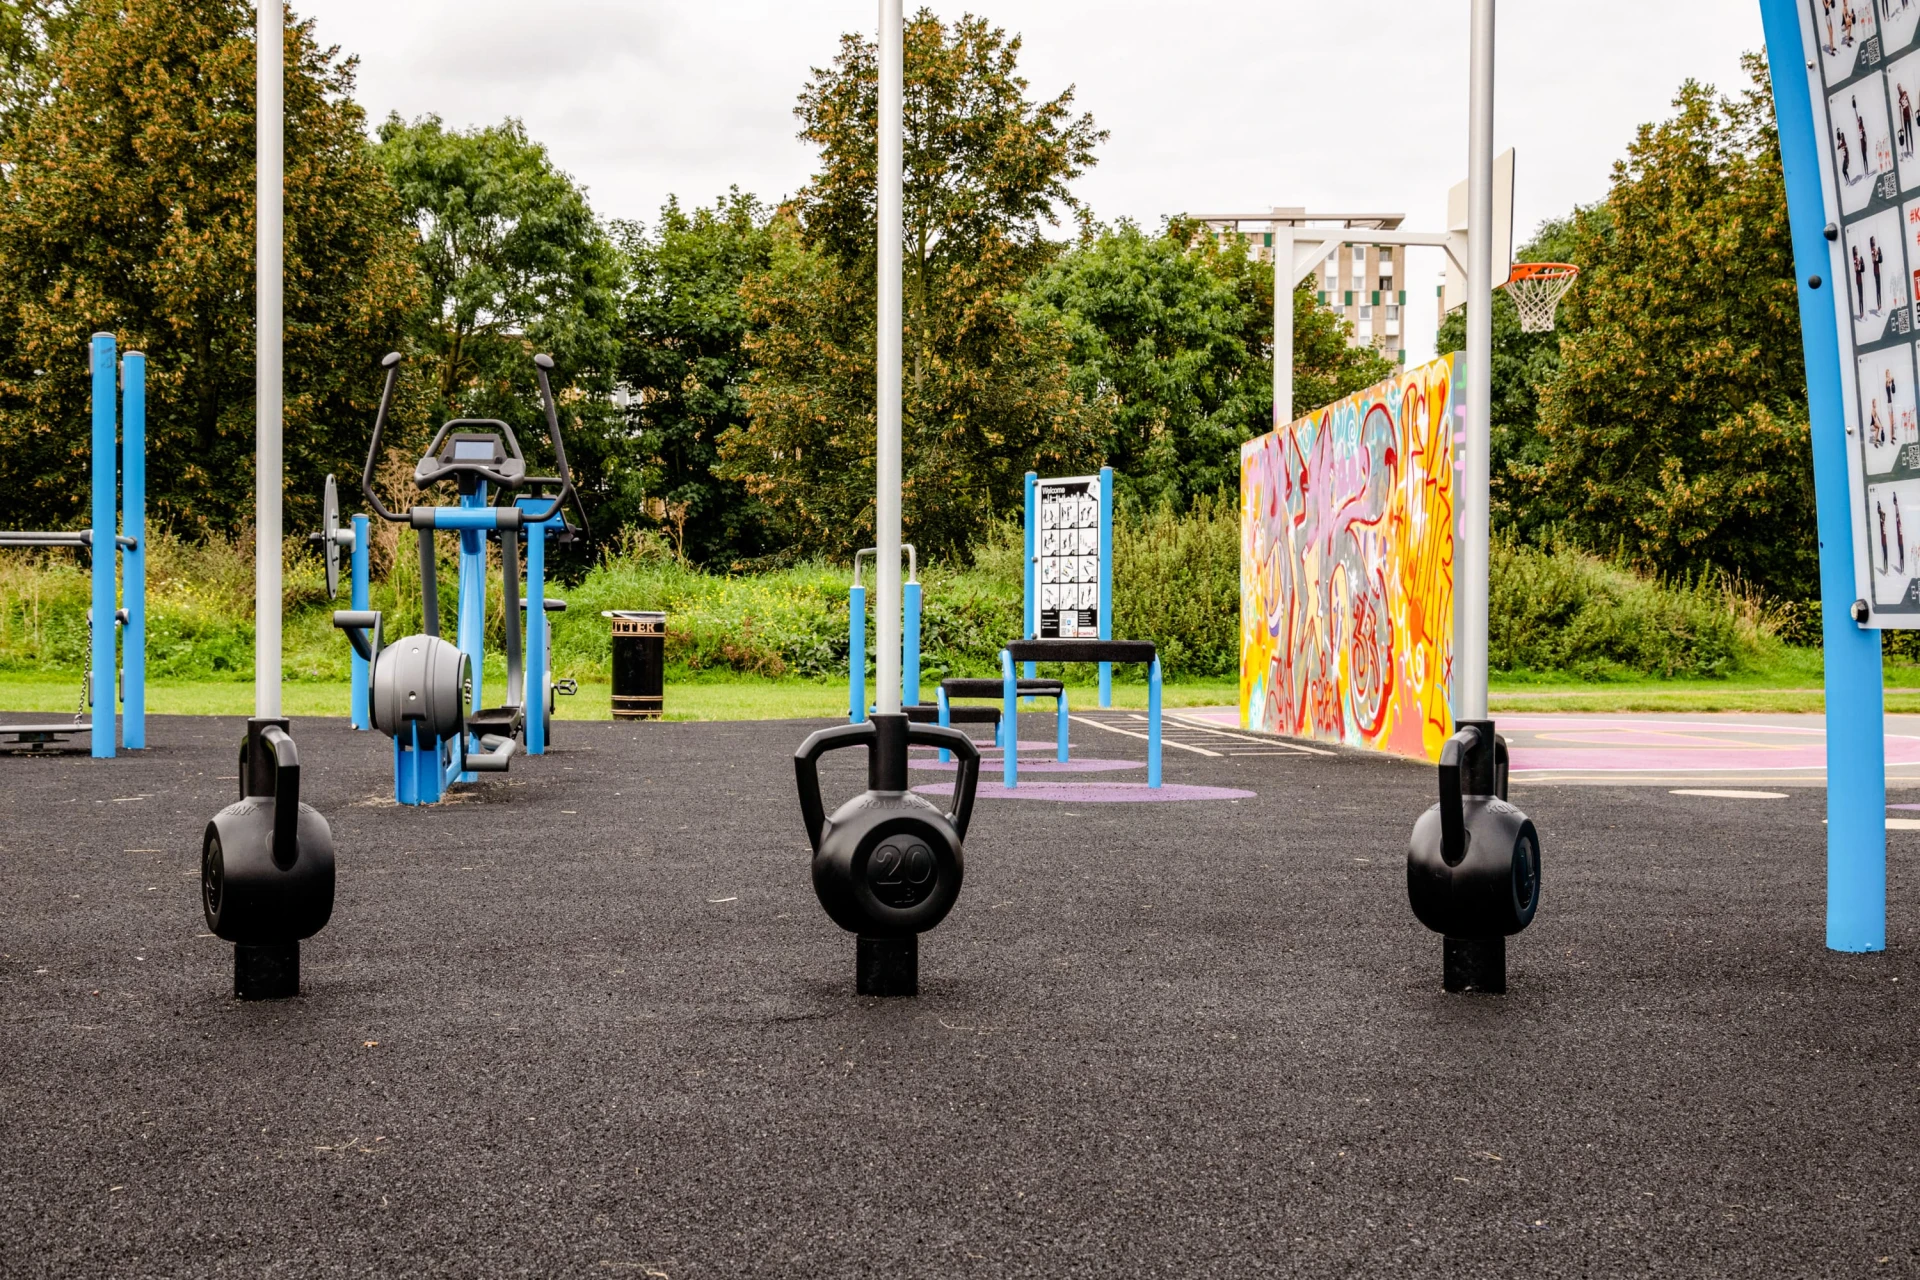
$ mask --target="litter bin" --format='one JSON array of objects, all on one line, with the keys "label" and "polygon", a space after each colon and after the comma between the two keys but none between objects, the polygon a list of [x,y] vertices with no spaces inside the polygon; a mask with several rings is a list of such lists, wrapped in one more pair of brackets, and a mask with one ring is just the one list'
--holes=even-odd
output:
[{"label": "litter bin", "polygon": [[665,613],[661,612],[616,610],[602,613],[612,624],[612,713],[615,719],[659,719],[663,713]]}]

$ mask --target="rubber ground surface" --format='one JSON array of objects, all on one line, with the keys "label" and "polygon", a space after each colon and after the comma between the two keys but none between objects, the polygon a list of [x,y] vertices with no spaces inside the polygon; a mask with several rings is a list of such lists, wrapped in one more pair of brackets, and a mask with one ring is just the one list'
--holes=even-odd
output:
[{"label": "rubber ground surface", "polygon": [[[1404,899],[1404,839],[1433,786],[1429,769],[1359,756],[1211,758],[1168,752],[1167,780],[1256,791],[1237,804],[982,804],[958,908],[921,946],[922,996],[886,1002],[853,995],[854,941],[827,922],[811,895],[789,761],[805,724],[561,724],[557,752],[436,810],[393,808],[384,743],[325,722],[296,723],[308,797],[334,824],[341,878],[333,923],[304,947],[304,997],[265,1005],[231,1000],[231,948],[204,934],[196,892],[200,829],[233,795],[238,722],[160,718],[139,757],[0,760],[0,1274],[22,1276],[1521,1276],[1865,1276],[1915,1273],[1920,1206],[1920,962],[1914,836],[1892,835],[1890,950],[1862,957],[1822,950],[1822,792],[1763,802],[1672,796],[1657,788],[1516,788],[1545,835],[1543,909],[1510,949],[1510,996],[1446,996],[1440,989],[1440,940],[1415,924]],[[1089,754],[1137,757],[1143,743],[1077,728]],[[840,753],[829,787],[857,790],[859,763]]]}]

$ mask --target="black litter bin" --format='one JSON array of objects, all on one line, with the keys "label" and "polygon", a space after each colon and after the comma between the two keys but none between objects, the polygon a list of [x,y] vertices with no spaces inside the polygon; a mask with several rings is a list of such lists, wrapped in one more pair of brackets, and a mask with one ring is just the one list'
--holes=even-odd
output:
[{"label": "black litter bin", "polygon": [[615,719],[659,719],[663,713],[665,613],[660,612],[617,610],[602,613],[612,624],[612,714]]}]

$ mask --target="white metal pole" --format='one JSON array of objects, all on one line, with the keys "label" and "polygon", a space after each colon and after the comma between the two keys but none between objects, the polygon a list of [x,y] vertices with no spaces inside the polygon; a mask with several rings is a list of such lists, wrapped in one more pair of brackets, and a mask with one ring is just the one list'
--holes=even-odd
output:
[{"label": "white metal pole", "polygon": [[282,617],[282,412],[284,56],[284,13],[281,0],[260,0],[257,7],[256,178],[256,488],[255,715],[262,718],[281,715]]},{"label": "white metal pole", "polygon": [[1495,0],[1472,0],[1470,61],[1469,246],[1467,305],[1467,401],[1465,489],[1461,499],[1463,545],[1458,556],[1459,578],[1456,587],[1461,599],[1460,651],[1455,658],[1460,671],[1458,719],[1485,719],[1487,711],[1490,503],[1489,491],[1493,164]]},{"label": "white metal pole", "polygon": [[1290,224],[1276,224],[1273,237],[1274,287],[1274,371],[1273,376],[1274,428],[1293,421],[1292,394],[1294,343],[1294,287],[1297,282],[1292,276],[1295,253],[1294,227]]},{"label": "white metal pole", "polygon": [[901,505],[902,436],[901,401],[903,331],[901,261],[902,192],[903,29],[901,0],[881,0],[878,67],[877,250],[878,294],[877,373],[877,580],[876,587],[878,712],[895,715],[900,711],[902,651]]}]

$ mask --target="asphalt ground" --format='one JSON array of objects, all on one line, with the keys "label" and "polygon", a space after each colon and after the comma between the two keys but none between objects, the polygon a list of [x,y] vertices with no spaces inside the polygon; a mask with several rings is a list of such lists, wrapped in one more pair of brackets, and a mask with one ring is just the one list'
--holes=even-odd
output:
[{"label": "asphalt ground", "polygon": [[[1449,997],[1440,990],[1440,944],[1407,910],[1405,835],[1433,789],[1430,769],[1362,755],[1167,755],[1168,782],[1241,788],[1253,799],[1142,805],[984,801],[968,844],[967,885],[951,918],[922,941],[919,999],[856,998],[853,944],[814,903],[788,759],[808,724],[561,724],[558,750],[435,810],[392,807],[385,742],[324,722],[297,723],[307,798],[332,820],[341,871],[333,923],[304,947],[304,996],[258,1005],[231,1000],[231,948],[204,934],[197,894],[201,827],[233,795],[237,721],[157,718],[140,756],[0,760],[0,1274],[26,1276],[1525,1276],[1874,1276],[1920,1271],[1920,1039],[1911,992],[1920,979],[1914,836],[1892,835],[1890,949],[1861,957],[1823,950],[1821,793],[1768,802],[1679,797],[1653,787],[1515,787],[1544,833],[1543,908],[1509,950],[1510,995]],[[1144,743],[1076,727],[1077,750],[1137,760]],[[828,784],[840,796],[860,787],[859,763],[841,752]]]}]

